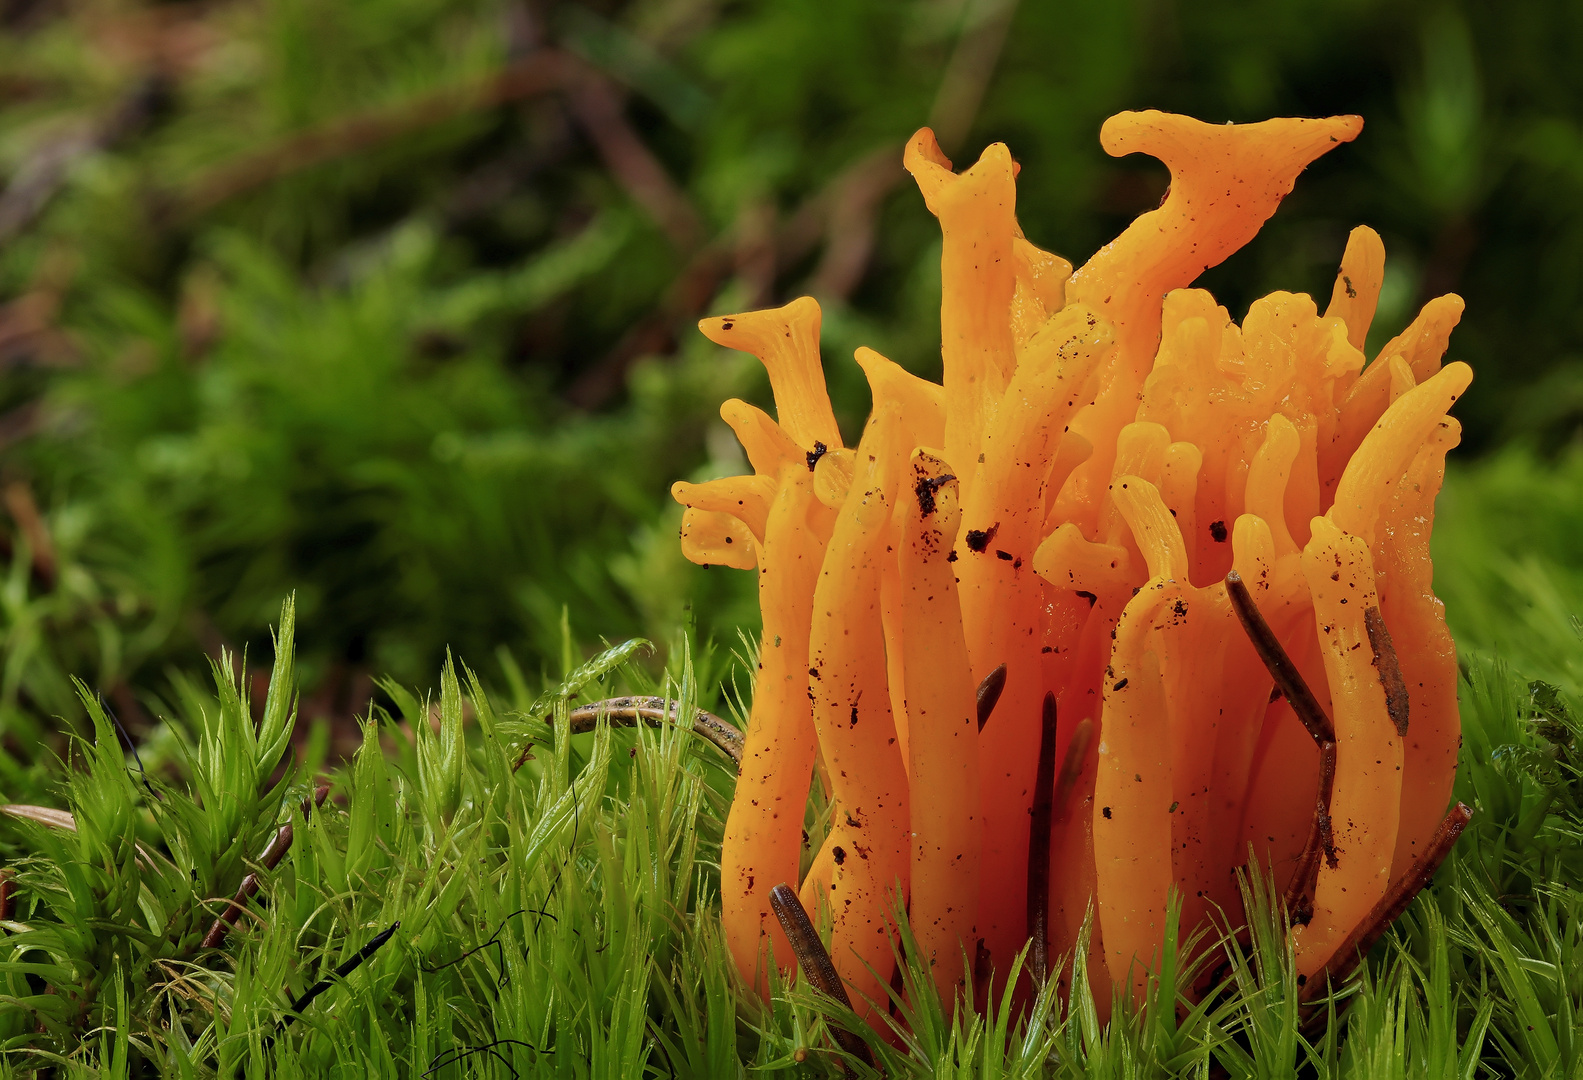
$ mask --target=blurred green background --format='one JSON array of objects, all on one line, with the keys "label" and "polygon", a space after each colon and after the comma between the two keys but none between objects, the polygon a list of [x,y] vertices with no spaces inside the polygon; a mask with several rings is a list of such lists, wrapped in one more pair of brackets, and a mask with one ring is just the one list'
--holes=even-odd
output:
[{"label": "blurred green background", "polygon": [[295,590],[308,717],[343,720],[365,707],[378,674],[427,686],[449,647],[493,683],[562,666],[566,645],[643,634],[668,643],[686,625],[728,649],[757,621],[750,576],[683,563],[668,482],[738,471],[743,460],[715,410],[731,394],[768,404],[768,384],[752,362],[709,346],[692,328],[698,316],[814,294],[825,304],[825,357],[843,426],[855,433],[868,401],[850,350],[867,343],[924,374],[938,368],[938,229],[899,167],[901,141],[928,122],[960,166],[999,139],[1022,161],[1018,214],[1030,238],[1079,262],[1161,197],[1168,177],[1156,161],[1105,157],[1097,128],[1114,111],[1155,106],[1214,121],[1351,112],[1367,118],[1362,137],[1316,163],[1256,242],[1204,278],[1234,313],[1275,287],[1327,295],[1348,229],[1365,222],[1382,232],[1390,258],[1373,344],[1400,330],[1427,297],[1456,290],[1468,303],[1450,354],[1475,366],[1476,388],[1458,408],[1468,434],[1440,509],[1439,585],[1464,648],[1493,649],[1573,689],[1583,676],[1567,666],[1583,596],[1583,459],[1574,451],[1583,405],[1583,7],[1565,0],[1499,5],[1350,0],[1036,3],[1011,0],[655,0],[589,4],[500,0],[0,0],[0,749],[9,775],[38,758],[37,739],[79,714],[68,676],[97,685],[132,729],[160,710],[171,676],[228,643],[267,658],[268,624]]}]

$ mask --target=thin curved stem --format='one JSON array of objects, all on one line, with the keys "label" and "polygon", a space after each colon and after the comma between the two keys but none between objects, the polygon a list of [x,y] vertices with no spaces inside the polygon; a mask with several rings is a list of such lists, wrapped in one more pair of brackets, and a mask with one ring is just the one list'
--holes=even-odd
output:
[{"label": "thin curved stem", "polygon": [[[679,702],[661,697],[639,697],[629,696],[603,700],[579,707],[570,713],[570,730],[573,735],[593,732],[602,716],[614,727],[634,727],[643,722],[659,729],[667,724],[680,726]],[[718,717],[703,710],[697,710],[693,724],[688,730],[716,746],[740,769],[743,750],[743,735],[735,727]],[[516,771],[530,758],[531,743],[522,750],[511,770]]]}]

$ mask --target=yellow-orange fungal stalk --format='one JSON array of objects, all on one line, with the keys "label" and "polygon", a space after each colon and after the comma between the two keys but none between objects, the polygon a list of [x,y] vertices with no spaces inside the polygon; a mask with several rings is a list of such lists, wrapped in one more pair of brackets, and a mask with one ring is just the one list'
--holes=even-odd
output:
[{"label": "yellow-orange fungal stalk", "polygon": [[[777,477],[778,487],[768,515],[759,574],[759,594],[765,618],[749,726],[733,805],[727,820],[721,863],[722,893],[730,891],[733,902],[724,905],[726,940],[742,970],[756,969],[763,935],[773,938],[775,958],[786,963],[793,954],[768,904],[768,890],[779,881],[795,879],[800,858],[800,828],[808,793],[806,781],[816,749],[805,676],[813,589],[822,562],[826,512],[813,497],[811,477],[801,463],[786,463]],[[754,970],[760,993],[768,992],[767,970]],[[796,824],[798,832],[783,828],[783,818]]]},{"label": "yellow-orange fungal stalk", "polygon": [[1402,480],[1396,486],[1380,532],[1376,565],[1389,584],[1381,605],[1385,623],[1391,627],[1411,703],[1411,719],[1405,740],[1401,820],[1392,868],[1393,877],[1400,875],[1421,851],[1439,824],[1437,810],[1448,802],[1461,738],[1456,689],[1457,669],[1455,647],[1444,621],[1443,606],[1433,592],[1429,543],[1435,497],[1443,481],[1445,454],[1460,441],[1460,423],[1447,416],[1419,449]]},{"label": "yellow-orange fungal stalk", "polygon": [[963,623],[974,679],[981,679],[1003,662],[1007,667],[1006,684],[997,707],[1000,721],[985,728],[978,757],[983,798],[983,860],[989,871],[979,905],[979,927],[991,957],[1013,957],[1025,938],[1029,813],[1039,746],[1039,707],[1045,692],[1041,659],[1042,587],[1031,567],[1044,517],[1045,473],[1052,443],[1082,402],[1081,389],[1110,346],[1110,330],[1081,305],[1071,305],[1054,316],[1029,345],[1025,360],[996,404],[994,427],[983,436],[973,471],[976,481],[964,494],[961,546],[956,564]]},{"label": "yellow-orange fungal stalk", "polygon": [[737,399],[729,399],[721,407],[720,414],[742,445],[749,462],[757,475],[771,477],[777,475],[782,465],[806,460],[805,453],[780,427],[775,420],[756,407]]},{"label": "yellow-orange fungal stalk", "polygon": [[1357,350],[1362,351],[1377,308],[1379,293],[1383,284],[1385,253],[1383,243],[1377,232],[1367,226],[1359,226],[1351,230],[1325,315],[1339,318],[1346,324],[1348,341]]},{"label": "yellow-orange fungal stalk", "polygon": [[1366,542],[1322,517],[1313,522],[1313,538],[1303,554],[1303,568],[1314,602],[1314,616],[1332,702],[1337,745],[1337,776],[1330,810],[1336,854],[1320,868],[1312,922],[1296,931],[1298,973],[1309,976],[1318,971],[1351,928],[1359,924],[1386,890],[1398,832],[1404,743],[1391,721],[1365,621],[1369,609],[1378,607],[1373,561]]},{"label": "yellow-orange fungal stalk", "polygon": [[[1013,161],[1005,145],[995,144],[985,150],[979,162],[960,176],[953,174],[930,133],[922,132],[908,145],[903,164],[917,177],[928,207],[940,221],[943,235],[941,332],[947,412],[944,445],[947,459],[970,465],[988,417],[1011,378],[1016,363],[1010,314],[1016,282],[1012,249],[1016,229]],[[971,491],[971,470],[964,469],[964,487]]]},{"label": "yellow-orange fungal stalk", "polygon": [[1164,938],[1167,900],[1172,878],[1172,778],[1166,695],[1158,652],[1158,634],[1182,591],[1178,584],[1155,578],[1138,594],[1145,602],[1129,605],[1118,626],[1111,665],[1105,673],[1104,706],[1095,791],[1096,816],[1093,823],[1096,864],[1096,898],[1101,914],[1106,960],[1113,980],[1129,985],[1140,998],[1148,971],[1157,963]]},{"label": "yellow-orange fungal stalk", "polygon": [[[911,373],[866,346],[857,350],[854,357],[868,379],[876,411],[891,403],[897,408],[901,442],[910,445],[938,446],[943,440],[946,413],[943,388]],[[900,569],[896,559],[885,559],[881,565],[881,597],[882,623],[886,645],[887,679],[899,749],[904,765],[910,772],[911,762],[909,751],[910,724],[905,699],[902,672],[904,637]],[[903,541],[900,516],[891,523],[891,534],[887,542],[892,551],[900,551]]]},{"label": "yellow-orange fungal stalk", "polygon": [[978,910],[981,833],[978,744],[975,693],[951,557],[960,521],[959,482],[942,458],[921,449],[914,452],[910,464],[911,498],[904,489],[898,510],[903,524],[900,573],[906,626],[904,674],[909,733],[910,781],[919,796],[910,801],[912,842],[910,923],[922,957],[930,966],[943,1000],[953,1001],[963,980],[962,949],[975,941],[975,915]]},{"label": "yellow-orange fungal stalk", "polygon": [[826,897],[832,917],[831,952],[843,977],[859,991],[859,1012],[868,1011],[863,1001],[884,1002],[884,987],[872,972],[890,969],[891,951],[887,919],[898,888],[905,890],[909,877],[909,792],[889,701],[880,604],[880,574],[892,512],[900,410],[893,404],[879,412],[857,448],[857,474],[837,518],[814,594],[808,670],[814,721],[829,772],[835,806],[829,845],[834,864]]},{"label": "yellow-orange fungal stalk", "polygon": [[1251,125],[1211,125],[1179,116],[1150,111],[1112,116],[1101,129],[1101,144],[1114,157],[1142,151],[1162,160],[1171,171],[1171,186],[1160,208],[1145,214],[1073,275],[1066,285],[1067,299],[1088,302],[1117,327],[1119,347],[1114,373],[1077,429],[1095,446],[1095,458],[1078,472],[1089,485],[1100,486],[1109,471],[1114,434],[1135,412],[1134,396],[1150,368],[1161,336],[1159,298],[1190,284],[1204,269],[1214,266],[1249,241],[1292,188],[1297,175],[1312,161],[1362,129],[1359,117],[1341,117],[1322,120],[1273,120]]},{"label": "yellow-orange fungal stalk", "polygon": [[1276,413],[1268,421],[1264,440],[1249,467],[1245,503],[1247,513],[1257,516],[1270,531],[1274,555],[1285,555],[1298,550],[1286,521],[1285,496],[1293,466],[1301,450],[1301,437],[1296,427],[1283,415]]},{"label": "yellow-orange fungal stalk", "polygon": [[[1246,857],[1247,843],[1243,835],[1244,815],[1253,776],[1253,764],[1269,706],[1271,678],[1246,635],[1222,628],[1226,641],[1219,682],[1224,691],[1215,699],[1219,708],[1209,800],[1208,849],[1206,859],[1211,899],[1224,910],[1236,909],[1235,883],[1228,878],[1213,880],[1216,873],[1240,864]],[[1235,568],[1259,600],[1266,600],[1279,579],[1275,571],[1274,545],[1269,524],[1251,513],[1238,518],[1231,537],[1237,557]],[[1215,614],[1222,619],[1230,617],[1215,594]],[[1276,615],[1272,605],[1261,603],[1267,615]],[[1295,563],[1295,551],[1286,559]]]},{"label": "yellow-orange fungal stalk", "polygon": [[1355,454],[1368,433],[1397,395],[1392,393],[1393,384],[1401,382],[1394,361],[1400,357],[1411,373],[1408,386],[1425,379],[1438,371],[1452,331],[1459,321],[1464,306],[1460,296],[1450,294],[1431,300],[1408,328],[1382,348],[1376,361],[1349,389],[1339,412],[1336,434],[1323,456],[1323,469],[1328,476],[1337,477]]},{"label": "yellow-orange fungal stalk", "polygon": [[1020,364],[1025,346],[1044,324],[1046,318],[1065,307],[1065,287],[1073,269],[1068,260],[1039,248],[1017,235],[1012,243],[1015,283],[1011,314],[1014,350]]},{"label": "yellow-orange fungal stalk", "polygon": [[832,448],[843,445],[826,390],[819,350],[821,311],[816,301],[803,297],[781,308],[703,320],[699,328],[713,343],[752,353],[765,365],[775,396],[780,426],[793,442],[810,448],[818,442]]},{"label": "yellow-orange fungal stalk", "polygon": [[[1359,133],[1357,117],[1218,126],[1154,112],[1114,116],[1100,134],[1109,153],[1152,153],[1172,171],[1168,197],[1080,268],[1026,240],[1015,219],[1016,163],[999,143],[958,175],[925,128],[908,141],[903,161],[942,227],[941,384],[929,383],[869,349],[857,351],[875,406],[857,449],[844,449],[824,387],[814,301],[701,322],[711,340],[758,355],[768,369],[778,418],[736,401],[721,409],[753,464],[753,476],[676,485],[688,558],[757,570],[765,626],[744,762],[721,856],[723,923],[739,967],[763,989],[766,946],[781,965],[791,959],[766,902],[772,885],[793,884],[810,915],[829,912],[832,960],[859,1000],[881,1001],[893,963],[888,918],[899,898],[945,998],[1006,969],[1029,935],[1029,858],[1049,857],[1047,970],[1056,970],[1091,915],[1090,978],[1138,990],[1161,950],[1171,890],[1182,895],[1184,939],[1218,907],[1236,917],[1235,875],[1252,851],[1297,906],[1295,942],[1301,972],[1314,977],[1431,840],[1448,802],[1458,739],[1455,651],[1430,584],[1429,535],[1446,456],[1460,430],[1447,412],[1472,379],[1465,363],[1441,364],[1463,302],[1437,297],[1371,360],[1363,354],[1383,283],[1385,248],[1371,228],[1351,232],[1324,314],[1308,295],[1277,292],[1254,302],[1240,323],[1192,281],[1252,238],[1310,161]],[[1233,568],[1325,716],[1300,722],[1235,613],[1225,579]],[[1046,695],[1057,701],[1049,849],[1029,833]],[[828,781],[832,825],[801,881],[803,809],[817,758]],[[1336,767],[1324,834],[1317,737],[1334,727]],[[974,715],[978,682],[1004,664],[1004,689],[987,721]]]},{"label": "yellow-orange fungal stalk", "polygon": [[[754,697],[734,801],[727,820],[721,858],[723,930],[739,968],[764,996],[770,991],[763,945],[770,941],[777,963],[790,963],[793,952],[769,906],[769,891],[776,883],[796,878],[801,854],[801,827],[817,745],[807,691],[806,673],[814,587],[833,526],[833,514],[817,500],[805,454],[788,431],[755,407],[733,399],[722,406],[722,415],[744,446],[756,473],[698,484],[676,483],[671,492],[685,507],[682,548],[694,561],[757,569],[763,625]],[[840,439],[824,390],[817,343],[818,305],[800,302],[779,311],[713,321],[715,335],[753,349],[770,371],[772,384],[795,405],[802,437]]]},{"label": "yellow-orange fungal stalk", "polygon": [[684,511],[680,536],[682,552],[689,560],[704,565],[720,565],[738,569],[753,569],[757,563],[756,540],[750,526],[734,515],[726,512],[690,506]]}]

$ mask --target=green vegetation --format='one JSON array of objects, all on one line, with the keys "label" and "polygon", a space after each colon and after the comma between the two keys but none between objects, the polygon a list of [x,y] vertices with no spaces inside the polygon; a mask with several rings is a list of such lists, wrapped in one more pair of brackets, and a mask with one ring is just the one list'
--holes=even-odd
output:
[{"label": "green vegetation", "polygon": [[[801,986],[777,986],[767,1006],[743,990],[710,907],[730,762],[679,727],[571,734],[569,706],[619,689],[668,692],[688,712],[724,671],[680,648],[673,678],[657,686],[631,661],[635,645],[606,651],[539,696],[489,694],[469,671],[447,663],[434,699],[388,684],[395,708],[370,715],[356,757],[333,775],[333,797],[311,813],[311,778],[295,766],[274,775],[294,722],[293,607],[286,605],[264,708],[253,718],[227,657],[215,666],[212,693],[188,682],[143,762],[127,756],[109,718],[85,692],[94,738],[76,741],[45,790],[72,826],[25,807],[0,816],[0,841],[17,902],[0,943],[0,1066],[8,1075],[54,1065],[64,1074],[193,1076],[448,1075],[643,1076],[826,1075],[836,1067],[827,1026],[855,1024],[888,1076],[1176,1076],[1217,1068],[1236,1078],[1292,1075],[1295,1068],[1338,1077],[1574,1076],[1583,1063],[1577,1028],[1583,980],[1583,703],[1567,692],[1517,678],[1495,659],[1471,659],[1464,678],[1465,738],[1457,795],[1479,811],[1446,868],[1375,951],[1374,960],[1314,1012],[1303,1010],[1280,916],[1258,878],[1247,885],[1252,934],[1168,959],[1143,1011],[1120,1005],[1102,1026],[1080,962],[1069,1007],[1051,991],[1027,1006],[992,1000],[985,1014],[945,1012],[926,971],[907,965],[889,1042]],[[203,937],[250,867],[263,879],[259,897],[215,949]],[[278,866],[253,857],[288,820],[295,840]],[[382,930],[395,932],[358,967],[344,966]],[[1214,990],[1196,1000],[1188,991],[1207,975]]]},{"label": "green vegetation", "polygon": [[1576,693],[1583,692],[1583,622],[1583,548],[1577,543],[1583,524],[1583,456],[1575,448],[1542,465],[1529,453],[1514,447],[1453,470],[1437,505],[1437,527],[1434,543],[1436,593],[1444,600],[1453,632],[1463,652],[1473,648],[1498,655],[1516,669],[1533,673]]},{"label": "green vegetation", "polygon": [[[1391,254],[1374,340],[1394,334],[1426,297],[1455,289],[1469,305],[1452,347],[1479,380],[1459,409],[1468,435],[1438,508],[1437,583],[1462,652],[1465,738],[1458,793],[1478,814],[1441,875],[1334,1002],[1335,1019],[1300,1032],[1291,971],[1256,877],[1251,936],[1208,951],[1221,993],[1098,1025],[1079,971],[1071,1011],[1051,1000],[948,1021],[919,973],[908,971],[901,1038],[871,1047],[890,1075],[1524,1076],[1583,1076],[1583,848],[1583,457],[1577,450],[1583,346],[1583,20],[1563,2],[1508,6],[1373,0],[1275,5],[1019,4],[1014,0],[588,0],[0,1],[0,801],[70,811],[75,829],[0,813],[0,865],[18,906],[0,935],[0,1074],[578,1076],[828,1074],[827,1007],[796,985],[766,1006],[742,994],[714,924],[715,853],[732,777],[715,750],[671,729],[566,734],[567,707],[622,690],[663,692],[726,715],[745,702],[755,613],[750,577],[683,563],[666,484],[736,471],[742,460],[713,410],[732,394],[768,404],[762,373],[693,333],[696,317],[814,293],[825,307],[826,360],[840,421],[853,432],[868,404],[850,349],[868,343],[924,374],[937,364],[938,230],[898,167],[902,139],[927,121],[959,160],[1003,138],[1023,162],[1019,217],[1031,238],[1080,260],[1159,198],[1166,180],[1156,163],[1103,157],[1095,133],[1114,110],[1159,106],[1215,120],[1357,111],[1369,121],[1361,140],[1316,164],[1256,243],[1204,278],[1234,313],[1273,287],[1325,293],[1349,227],[1374,224]],[[259,893],[218,948],[202,946],[222,902],[256,869]],[[293,1003],[396,921],[401,926],[366,962],[292,1013]],[[1176,965],[1155,995],[1169,1003],[1196,975]],[[641,635],[662,647],[599,653],[593,643]],[[262,853],[289,819],[291,851],[268,868]],[[322,780],[330,801],[302,814]]]}]

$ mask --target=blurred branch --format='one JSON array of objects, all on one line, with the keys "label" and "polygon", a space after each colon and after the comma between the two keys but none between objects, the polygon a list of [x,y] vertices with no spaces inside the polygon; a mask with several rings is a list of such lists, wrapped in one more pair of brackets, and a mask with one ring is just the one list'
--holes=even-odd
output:
[{"label": "blurred branch", "polygon": [[[221,167],[196,182],[181,203],[192,215],[301,169],[348,156],[397,137],[476,111],[550,92],[563,91],[569,110],[616,181],[688,259],[657,307],[628,330],[604,358],[584,371],[567,391],[567,399],[583,408],[597,408],[617,393],[634,358],[672,349],[681,324],[696,318],[734,270],[753,278],[758,293],[767,294],[776,268],[801,260],[824,238],[826,249],[807,286],[818,296],[844,299],[857,287],[872,255],[876,217],[885,197],[903,177],[899,146],[887,145],[861,157],[776,227],[750,213],[706,243],[703,218],[624,114],[624,91],[615,81],[578,58],[558,50],[539,49],[501,73],[469,85],[439,90],[410,101],[337,120]],[[1001,50],[1016,4],[1004,0],[980,13],[960,39],[943,76],[930,118],[950,141],[960,140],[971,126]]]},{"label": "blurred branch", "polygon": [[[350,155],[465,114],[548,93],[563,92],[568,109],[616,181],[688,259],[657,307],[629,329],[603,359],[586,369],[568,389],[566,398],[582,408],[597,408],[617,393],[634,358],[672,349],[682,324],[697,318],[730,273],[742,272],[767,299],[777,267],[797,262],[824,240],[825,251],[807,286],[816,295],[844,300],[856,288],[871,259],[878,208],[902,177],[899,145],[877,148],[856,161],[776,227],[762,214],[743,213],[734,225],[706,242],[703,218],[625,116],[625,89],[590,64],[564,51],[539,48],[501,72],[463,86],[442,88],[411,100],[334,120],[221,166],[196,180],[179,201],[183,213],[191,217],[292,173]],[[944,144],[959,141],[972,125],[1016,9],[1016,0],[991,0],[981,3],[948,62],[930,117]]]},{"label": "blurred branch", "polygon": [[0,415],[0,450],[4,450],[34,434],[40,427],[40,408],[37,402],[28,402]]},{"label": "blurred branch", "polygon": [[[511,148],[506,154],[479,167],[459,180],[445,194],[439,204],[438,215],[452,227],[482,215],[496,207],[529,179],[546,167],[563,159],[572,143],[569,124],[562,121],[565,131],[557,130],[538,145]],[[559,110],[553,110],[553,115],[560,116]]]},{"label": "blurred branch", "polygon": [[884,146],[872,152],[846,171],[827,199],[827,222],[824,253],[810,280],[808,289],[814,296],[847,299],[857,286],[867,268],[873,247],[878,211],[886,196],[905,175],[901,162],[902,147],[898,144]]},{"label": "blurred branch", "polygon": [[49,366],[66,365],[75,357],[69,341],[54,323],[61,299],[59,294],[41,290],[30,290],[0,308],[0,370],[33,363]]},{"label": "blurred branch", "polygon": [[677,248],[688,250],[696,246],[703,233],[702,221],[688,199],[632,128],[625,117],[622,98],[612,83],[591,69],[586,69],[576,81],[569,94],[571,108],[608,168],[625,190],[655,221]]},{"label": "blurred branch", "polygon": [[30,485],[24,481],[16,479],[6,483],[0,497],[21,534],[27,541],[34,571],[43,582],[50,584],[54,582],[57,570],[56,556],[48,528],[39,510]]},{"label": "blurred branch", "polygon": [[56,324],[63,297],[76,272],[78,261],[69,247],[57,244],[47,247],[25,292],[0,308],[0,370],[30,362],[44,366],[69,364],[76,358],[70,338]]},{"label": "blurred branch", "polygon": [[[859,284],[872,254],[876,218],[885,198],[903,177],[900,146],[882,147],[850,168],[833,188],[829,197],[825,251],[809,282],[809,291],[819,297],[847,299]],[[981,0],[970,17],[976,21],[961,35],[944,70],[928,121],[942,147],[952,149],[959,145],[971,129],[997,65],[1019,0]]]},{"label": "blurred branch", "polygon": [[603,358],[590,366],[570,385],[565,395],[569,402],[578,407],[591,410],[603,405],[620,391],[628,369],[638,357],[670,351],[675,341],[678,325],[702,310],[712,298],[732,266],[731,245],[717,240],[698,250],[676,277],[658,306],[629,329]]},{"label": "blurred branch", "polygon": [[[730,272],[745,268],[756,281],[773,280],[774,267],[794,264],[805,257],[824,239],[828,247],[807,288],[825,298],[845,299],[861,278],[872,250],[875,217],[884,197],[903,175],[900,144],[885,144],[863,155],[803,202],[774,230],[764,230],[750,213],[695,252],[654,310],[631,328],[602,360],[586,369],[569,387],[565,396],[575,406],[593,410],[610,400],[622,387],[627,370],[638,357],[670,351],[683,325],[699,317]],[[743,235],[744,228],[757,235]]]},{"label": "blurred branch", "polygon": [[232,199],[307,168],[348,157],[404,136],[463,116],[554,91],[566,91],[569,106],[613,176],[681,250],[696,248],[703,231],[699,215],[660,163],[634,131],[624,115],[622,95],[607,76],[566,52],[544,49],[498,73],[465,85],[442,88],[403,102],[342,117],[225,164],[198,178],[179,201],[184,216],[196,216]]},{"label": "blurred branch", "polygon": [[45,208],[67,181],[76,165],[91,154],[113,147],[145,129],[165,106],[169,96],[169,87],[163,75],[154,74],[137,81],[102,119],[89,122],[47,141],[23,161],[0,196],[0,245],[21,233]]},{"label": "blurred branch", "polygon": [[740,205],[733,231],[734,243],[733,259],[735,277],[745,288],[746,302],[755,306],[768,303],[772,295],[776,270],[776,213],[772,202],[762,198],[749,198]]},{"label": "blurred branch", "polygon": [[64,133],[46,141],[24,160],[12,177],[0,199],[0,242],[8,241],[23,231],[41,212],[66,181],[73,165],[95,149],[99,143],[91,126]]},{"label": "blurred branch", "polygon": [[960,37],[944,71],[928,120],[939,144],[948,153],[953,152],[967,135],[977,115],[989,82],[996,68],[1011,23],[1018,7],[1018,0],[978,0],[970,17],[973,22]]},{"label": "blurred branch", "polygon": [[566,87],[584,70],[584,65],[563,53],[547,50],[494,74],[461,86],[444,87],[412,99],[352,114],[291,136],[261,150],[220,165],[191,184],[180,200],[181,213],[190,217],[303,169],[348,157],[397,138],[466,115]]}]

